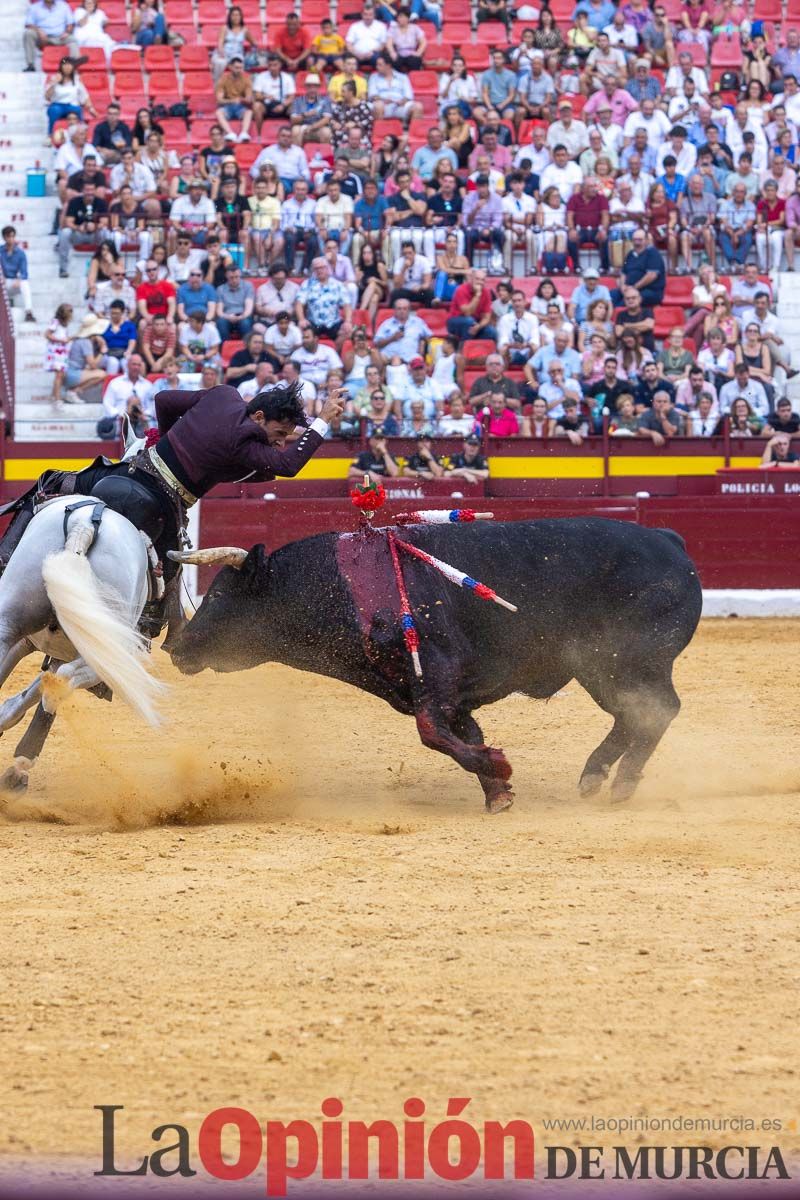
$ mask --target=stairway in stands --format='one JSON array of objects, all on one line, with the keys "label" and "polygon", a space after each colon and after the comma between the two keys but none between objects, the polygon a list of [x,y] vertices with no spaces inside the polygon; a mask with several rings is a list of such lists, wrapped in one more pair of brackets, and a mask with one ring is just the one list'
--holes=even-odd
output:
[{"label": "stairway in stands", "polygon": [[[776,313],[780,320],[780,332],[791,351],[791,364],[796,369],[800,369],[800,272],[781,272],[777,277],[777,300]],[[791,399],[794,411],[800,413],[800,374],[793,379],[787,380],[787,395]]]},{"label": "stairway in stands", "polygon": [[[28,0],[3,0],[0,34],[0,172],[0,226],[13,223],[28,257],[35,324],[24,323],[20,297],[14,297],[13,315],[16,338],[16,437],[27,440],[55,440],[93,436],[99,405],[55,407],[50,400],[52,378],[44,369],[45,345],[44,332],[60,302],[72,303],[75,313],[72,328],[73,333],[85,309],[83,280],[86,272],[85,256],[72,258],[69,279],[60,279],[51,231],[56,204],[53,193],[52,150],[46,146],[46,122],[42,72],[26,73],[21,40]],[[48,170],[48,197],[27,198],[27,169],[38,164]]]}]

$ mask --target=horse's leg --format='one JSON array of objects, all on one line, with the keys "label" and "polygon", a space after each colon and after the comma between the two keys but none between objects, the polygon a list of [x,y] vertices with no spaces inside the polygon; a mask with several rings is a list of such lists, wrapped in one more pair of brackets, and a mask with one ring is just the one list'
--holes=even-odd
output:
[{"label": "horse's leg", "polygon": [[13,764],[0,777],[0,790],[8,792],[22,792],[28,787],[29,773],[40,754],[55,719],[55,713],[48,713],[40,702],[26,731],[15,748]]},{"label": "horse's leg", "polygon": [[17,724],[22,718],[27,710],[38,702],[41,694],[43,676],[41,673],[26,689],[4,702],[0,707],[0,733]]},{"label": "horse's leg", "polygon": [[9,676],[22,659],[34,651],[34,647],[27,637],[23,637],[9,648],[6,652],[0,665],[0,687],[4,683]]}]

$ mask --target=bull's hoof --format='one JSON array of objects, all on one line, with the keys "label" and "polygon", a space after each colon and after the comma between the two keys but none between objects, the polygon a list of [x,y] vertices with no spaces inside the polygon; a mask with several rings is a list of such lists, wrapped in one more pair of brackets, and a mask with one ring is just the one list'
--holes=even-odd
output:
[{"label": "bull's hoof", "polygon": [[514,795],[510,789],[499,793],[486,801],[485,805],[487,813],[494,815],[501,812],[506,811],[512,807],[514,803]]},{"label": "bull's hoof", "polygon": [[604,772],[598,772],[589,774],[585,774],[579,779],[578,790],[581,797],[586,798],[594,796],[600,791],[608,776],[608,770]]},{"label": "bull's hoof", "polygon": [[491,772],[494,778],[504,781],[510,780],[512,773],[512,767],[505,755],[502,749],[497,748],[487,747],[486,749],[490,764]]},{"label": "bull's hoof", "polygon": [[620,779],[618,775],[614,781],[611,791],[611,801],[616,804],[625,802],[631,799],[635,792],[640,781],[639,777]]},{"label": "bull's hoof", "polygon": [[12,766],[5,771],[0,777],[0,791],[11,794],[18,794],[27,791],[29,781],[27,773],[19,770]]}]

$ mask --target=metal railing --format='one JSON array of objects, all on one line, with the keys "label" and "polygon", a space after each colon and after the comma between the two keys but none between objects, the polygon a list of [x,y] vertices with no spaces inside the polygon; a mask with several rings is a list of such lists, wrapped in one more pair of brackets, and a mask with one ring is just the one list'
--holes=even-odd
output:
[{"label": "metal railing", "polygon": [[15,393],[15,333],[11,307],[3,274],[0,271],[0,411],[0,420],[5,427],[13,428]]}]

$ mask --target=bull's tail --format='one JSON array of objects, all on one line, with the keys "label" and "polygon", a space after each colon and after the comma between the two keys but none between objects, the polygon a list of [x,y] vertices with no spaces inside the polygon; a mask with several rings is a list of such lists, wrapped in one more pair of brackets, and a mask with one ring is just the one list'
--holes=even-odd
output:
[{"label": "bull's tail", "polygon": [[[155,704],[165,689],[145,668],[144,641],[131,623],[118,614],[120,598],[113,590],[104,586],[95,574],[85,553],[86,543],[77,545],[71,534],[66,549],[48,556],[43,563],[42,572],[46,591],[61,628],[77,652],[118,697],[123,699],[151,726],[161,722]],[[84,524],[79,531],[83,535],[87,529]]]}]

